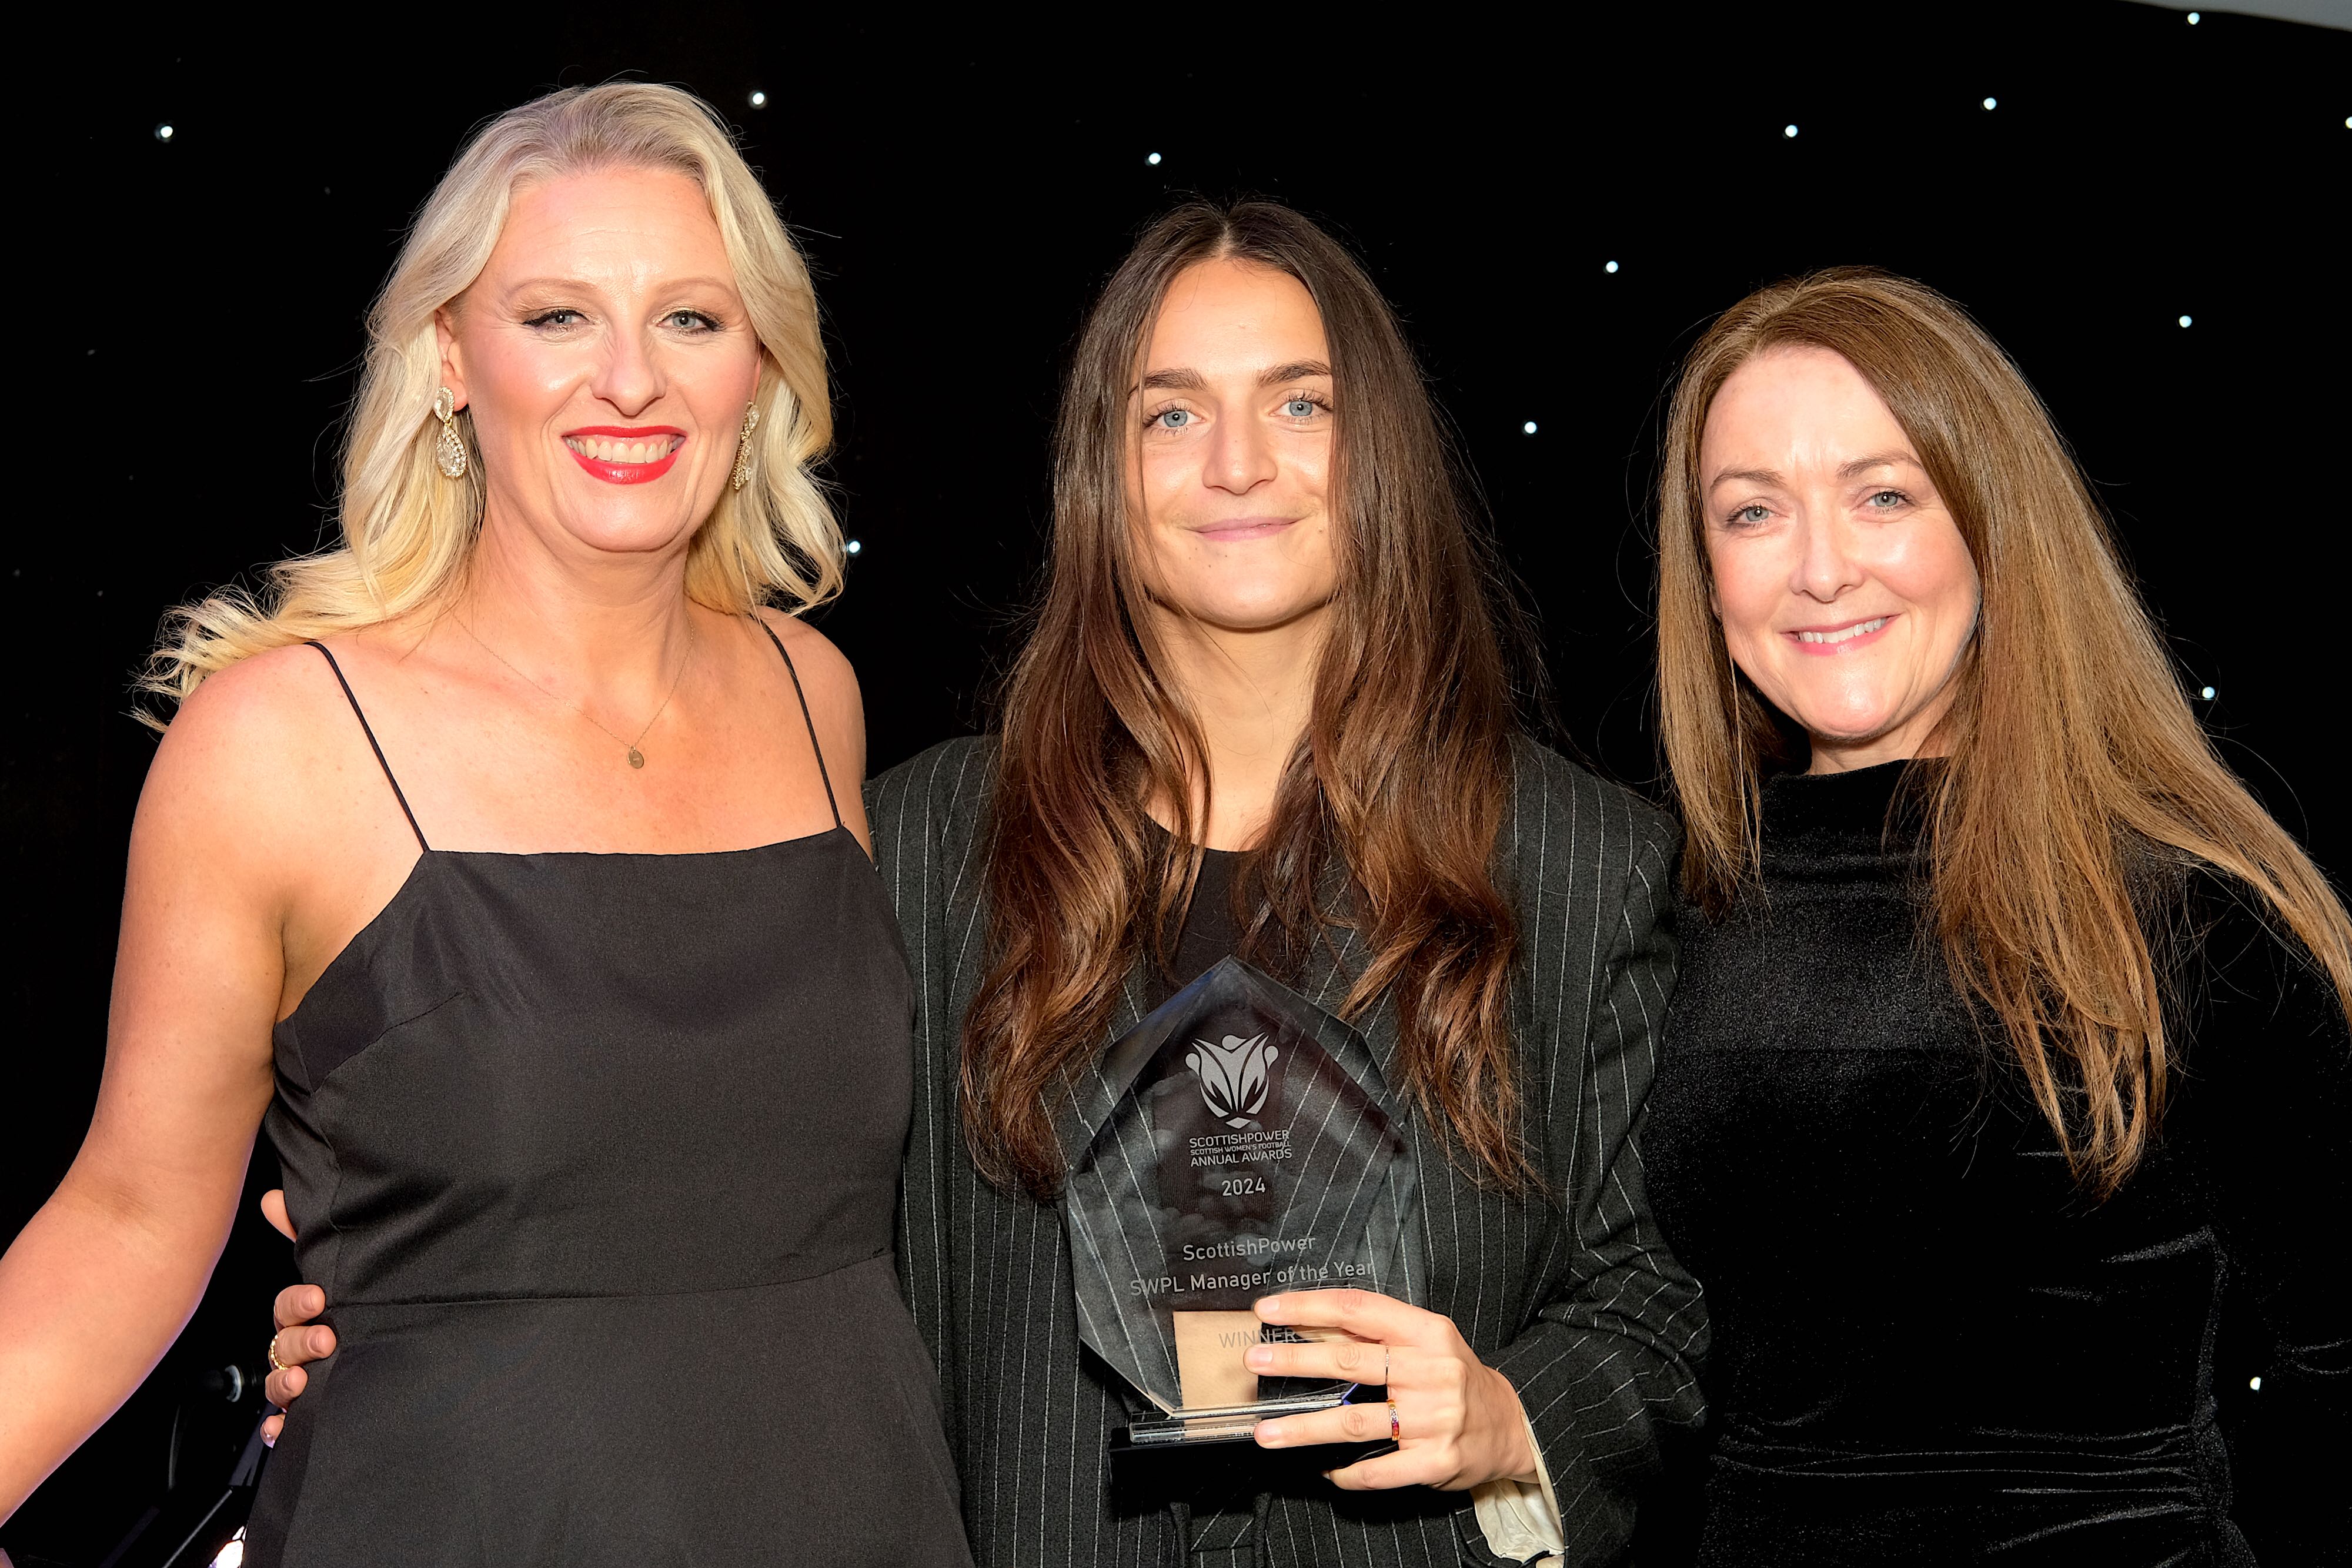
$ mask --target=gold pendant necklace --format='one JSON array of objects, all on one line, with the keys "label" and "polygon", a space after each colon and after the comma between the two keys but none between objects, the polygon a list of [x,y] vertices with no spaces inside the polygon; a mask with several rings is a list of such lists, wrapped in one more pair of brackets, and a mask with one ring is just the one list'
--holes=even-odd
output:
[{"label": "gold pendant necklace", "polygon": [[476,643],[524,682],[552,701],[565,704],[598,730],[624,747],[628,765],[634,769],[643,769],[646,758],[640,748],[643,740],[667,708],[695,657],[698,644],[689,612],[687,628],[688,644],[686,654],[662,701],[634,740],[625,740],[595,718],[584,706],[560,698],[480,639],[467,622],[461,620],[458,624]]}]

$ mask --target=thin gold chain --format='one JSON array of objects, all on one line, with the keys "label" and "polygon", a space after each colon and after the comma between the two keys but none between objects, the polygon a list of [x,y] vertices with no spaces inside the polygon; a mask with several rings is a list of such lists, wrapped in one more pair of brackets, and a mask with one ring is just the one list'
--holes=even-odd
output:
[{"label": "thin gold chain", "polygon": [[624,739],[595,718],[583,705],[563,699],[520,669],[477,634],[467,621],[460,619],[459,623],[470,639],[520,678],[551,700],[570,706],[584,720],[624,747],[632,768],[642,768],[645,764],[640,744],[668,706],[696,655],[699,644],[689,612],[687,626],[688,643],[687,653],[664,698],[634,741]]}]

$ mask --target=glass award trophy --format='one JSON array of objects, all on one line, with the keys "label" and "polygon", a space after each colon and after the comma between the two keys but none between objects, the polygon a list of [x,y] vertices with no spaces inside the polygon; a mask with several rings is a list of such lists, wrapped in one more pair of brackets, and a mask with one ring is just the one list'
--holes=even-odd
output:
[{"label": "glass award trophy", "polygon": [[1063,1203],[1082,1340],[1158,1409],[1113,1437],[1114,1458],[1152,1448],[1247,1443],[1259,1419],[1334,1407],[1348,1401],[1358,1385],[1257,1376],[1244,1363],[1247,1349],[1265,1341],[1339,1337],[1339,1331],[1263,1326],[1252,1308],[1265,1295],[1347,1285],[1403,1297],[1405,1228],[1412,1200],[1413,1167],[1370,1052],[1355,1030],[1249,966],[1229,956],[1177,994],[1113,1046],[1084,1096]]}]

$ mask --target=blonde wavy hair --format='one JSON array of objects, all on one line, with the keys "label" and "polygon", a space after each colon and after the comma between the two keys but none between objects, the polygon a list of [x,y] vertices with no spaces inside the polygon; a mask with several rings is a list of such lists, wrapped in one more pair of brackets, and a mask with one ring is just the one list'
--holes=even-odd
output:
[{"label": "blonde wavy hair", "polygon": [[1663,739],[1685,831],[1685,889],[1712,916],[1726,912],[1760,873],[1759,807],[1763,773],[1791,763],[1776,714],[1731,661],[1711,606],[1700,450],[1710,404],[1735,370],[1757,355],[1792,345],[1839,353],[1871,383],[1907,436],[1958,525],[1983,582],[1979,626],[1949,719],[1950,758],[1924,799],[1933,925],[1958,983],[2006,1040],[2079,1180],[2102,1197],[2116,1191],[2140,1159],[2159,1121],[2174,1052],[2157,947],[2164,912],[2145,907],[2148,867],[2211,867],[2293,939],[2352,1012],[2352,923],[2327,878],[2226,767],[2191,711],[2162,642],[2117,553],[2103,512],[2037,395],[2008,356],[1960,308],[1923,284],[1865,268],[1835,268],[1761,288],[1722,315],[1686,356],[1668,420],[1660,497],[1659,642]]},{"label": "blonde wavy hair", "polygon": [[436,467],[432,401],[440,382],[435,317],[478,277],[502,230],[515,190],[529,182],[614,167],[677,170],[705,191],[762,353],[750,484],[726,493],[689,545],[685,587],[694,601],[724,612],[745,613],[766,602],[797,613],[830,598],[842,585],[843,538],[812,467],[830,446],[832,423],[819,323],[808,267],[717,112],[691,94],[668,86],[625,83],[558,91],[499,115],[473,138],[422,208],[368,319],[368,347],[343,445],[338,545],[271,565],[259,596],[232,587],[172,612],[139,688],[176,703],[211,674],[270,649],[398,619],[441,604],[462,584],[482,519],[485,494],[470,413],[456,416],[471,461],[462,481],[446,480]]}]

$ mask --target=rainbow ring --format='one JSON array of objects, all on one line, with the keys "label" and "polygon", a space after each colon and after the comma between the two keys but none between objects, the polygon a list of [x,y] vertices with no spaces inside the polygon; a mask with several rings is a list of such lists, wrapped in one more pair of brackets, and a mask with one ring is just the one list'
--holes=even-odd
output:
[{"label": "rainbow ring", "polygon": [[1391,1398],[1387,1404],[1390,1419],[1391,1441],[1401,1441],[1401,1428],[1396,1402]]}]

